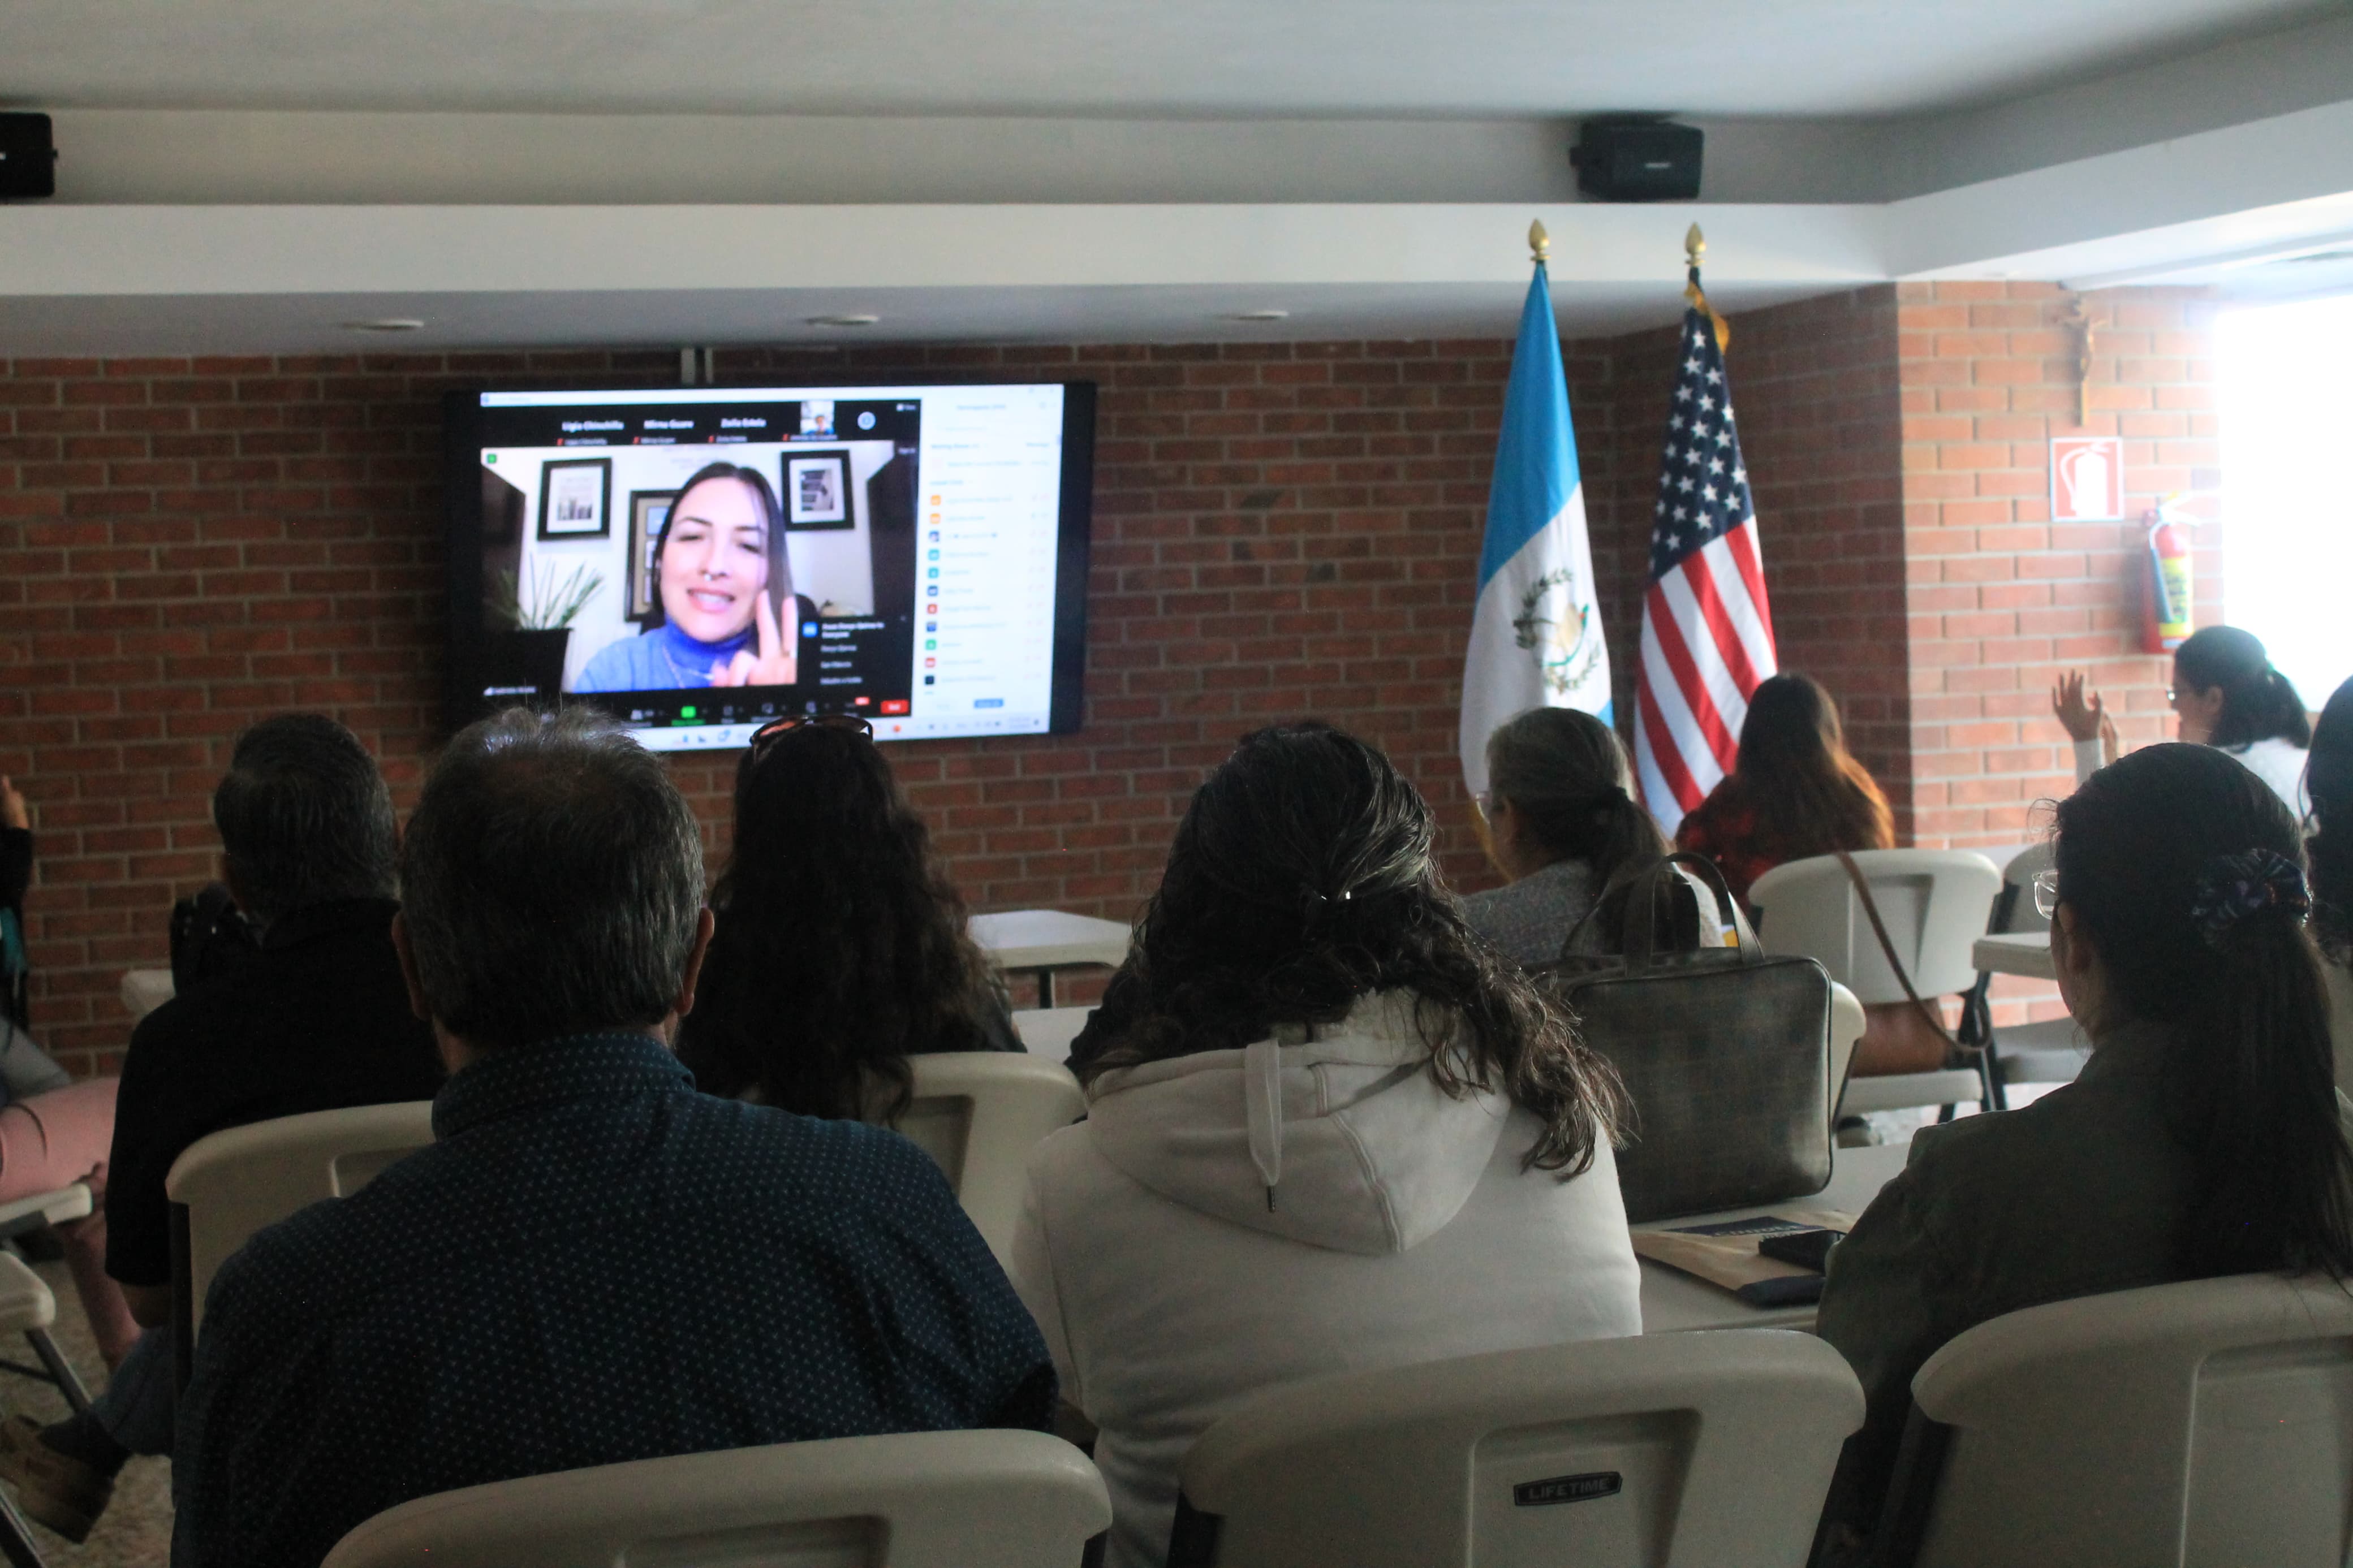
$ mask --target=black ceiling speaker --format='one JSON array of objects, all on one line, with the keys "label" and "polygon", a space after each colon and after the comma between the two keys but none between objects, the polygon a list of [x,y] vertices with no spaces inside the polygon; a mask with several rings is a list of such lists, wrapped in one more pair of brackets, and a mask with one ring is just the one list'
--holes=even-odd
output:
[{"label": "black ceiling speaker", "polygon": [[1598,200],[1614,202],[1696,200],[1700,190],[1704,133],[1697,128],[1672,123],[1658,116],[1595,118],[1582,122],[1571,157],[1580,191]]},{"label": "black ceiling speaker", "polygon": [[53,145],[50,116],[42,113],[0,112],[0,198],[52,196],[54,193],[56,152]]}]

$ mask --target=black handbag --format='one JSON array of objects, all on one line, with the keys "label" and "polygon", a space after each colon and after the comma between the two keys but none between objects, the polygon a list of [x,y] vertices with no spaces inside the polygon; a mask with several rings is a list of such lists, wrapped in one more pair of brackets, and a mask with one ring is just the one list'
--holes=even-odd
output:
[{"label": "black handbag", "polygon": [[[1536,971],[1541,981],[1575,1013],[1584,1040],[1615,1065],[1633,1103],[1633,1124],[1616,1163],[1629,1221],[1639,1222],[1764,1205],[1820,1193],[1831,1175],[1830,1045],[1832,983],[1811,957],[1767,957],[1715,864],[1704,856],[1679,852],[1637,873],[1629,889],[1621,954],[1598,958],[1574,953],[1583,924],[1567,937],[1561,959]],[[1737,946],[1662,949],[1655,902],[1672,888],[1678,867],[1686,867],[1713,891]]]}]

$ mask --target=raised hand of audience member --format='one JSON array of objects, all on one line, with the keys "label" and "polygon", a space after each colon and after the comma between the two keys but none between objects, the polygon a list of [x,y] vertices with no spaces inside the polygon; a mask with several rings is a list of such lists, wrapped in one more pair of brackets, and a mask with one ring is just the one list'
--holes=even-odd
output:
[{"label": "raised hand of audience member", "polygon": [[0,826],[26,831],[31,827],[28,805],[25,795],[15,787],[7,775],[0,773]]},{"label": "raised hand of audience member", "polygon": [[2098,739],[2102,743],[2103,763],[2114,763],[2120,751],[2117,732],[2099,691],[2087,689],[2087,676],[2083,671],[2070,670],[2062,675],[2052,689],[2051,699],[2052,713],[2074,742],[2080,743]]}]

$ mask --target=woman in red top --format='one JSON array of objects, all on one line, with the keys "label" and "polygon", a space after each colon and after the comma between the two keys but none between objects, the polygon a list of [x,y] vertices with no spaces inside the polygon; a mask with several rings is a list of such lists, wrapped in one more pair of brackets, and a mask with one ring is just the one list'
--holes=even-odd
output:
[{"label": "woman in red top", "polygon": [[1719,864],[1734,894],[1746,905],[1751,884],[1766,871],[1784,862],[1845,850],[1893,847],[1892,815],[1884,796],[1867,771],[1847,752],[1835,704],[1820,684],[1803,675],[1782,674],[1761,682],[1750,698],[1734,770],[1678,827],[1677,847],[1707,855]]}]

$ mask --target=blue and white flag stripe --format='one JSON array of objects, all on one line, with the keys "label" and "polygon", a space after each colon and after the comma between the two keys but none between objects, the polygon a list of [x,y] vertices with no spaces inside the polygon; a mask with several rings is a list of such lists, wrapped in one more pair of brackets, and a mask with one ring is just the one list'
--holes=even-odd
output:
[{"label": "blue and white flag stripe", "polygon": [[1480,584],[1465,664],[1459,745],[1466,784],[1474,796],[1487,789],[1486,741],[1497,726],[1524,710],[1539,706],[1572,706],[1610,719],[1610,673],[1596,602],[1587,521],[1565,377],[1545,266],[1538,262],[1526,299],[1507,388],[1480,567]]}]

